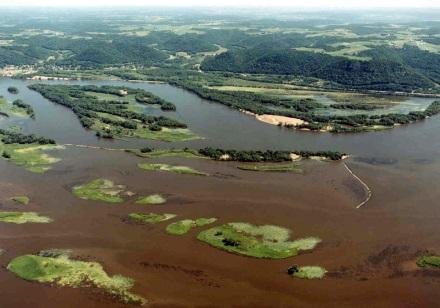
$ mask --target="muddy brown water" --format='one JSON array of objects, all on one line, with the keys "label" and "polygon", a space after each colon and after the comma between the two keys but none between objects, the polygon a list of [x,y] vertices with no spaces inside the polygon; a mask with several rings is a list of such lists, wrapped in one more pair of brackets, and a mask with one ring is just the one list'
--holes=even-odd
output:
[{"label": "muddy brown water", "polygon": [[[423,122],[386,132],[343,136],[321,135],[286,131],[254,121],[248,117],[218,105],[201,101],[194,102],[208,114],[218,112],[219,119],[228,119],[229,125],[192,121],[185,104],[191,106],[192,95],[179,89],[170,94],[165,88],[154,88],[157,94],[170,97],[183,92],[180,117],[188,122],[193,129],[210,138],[184,145],[216,145],[220,147],[263,148],[267,145],[276,148],[300,148],[304,144],[313,149],[333,146],[356,155],[346,163],[374,191],[371,200],[361,209],[354,208],[364,197],[362,186],[347,172],[342,163],[305,162],[303,174],[279,173],[260,173],[237,170],[236,164],[197,159],[158,158],[151,161],[187,165],[209,173],[209,177],[182,175],[164,172],[148,172],[138,168],[137,163],[150,161],[123,152],[69,147],[55,155],[64,159],[45,175],[34,174],[0,159],[0,209],[36,211],[54,219],[54,223],[17,225],[0,223],[0,248],[5,251],[0,257],[0,307],[127,307],[97,290],[62,288],[24,281],[6,270],[7,263],[14,257],[51,248],[71,248],[76,255],[101,262],[109,274],[121,274],[136,279],[133,291],[149,300],[149,305],[160,307],[325,307],[436,307],[439,300],[440,277],[435,272],[417,270],[414,266],[415,257],[425,251],[440,253],[439,232],[440,171],[438,130],[440,121],[438,117]],[[180,237],[168,235],[164,231],[168,222],[151,225],[130,224],[123,219],[130,212],[176,213],[178,218],[219,217],[218,224],[236,221],[284,226],[292,230],[292,237],[317,236],[323,240],[315,250],[282,260],[262,260],[235,255],[211,247],[195,239],[200,228]],[[18,122],[28,132],[36,132],[56,138],[58,142],[123,147],[127,144],[138,146],[151,143],[139,140],[109,142],[97,140],[92,133],[83,130],[69,110],[52,104],[25,89],[25,81],[0,80],[0,92],[9,98],[3,88],[10,84],[19,85],[21,97],[35,106],[37,121],[13,119],[1,121],[0,126]],[[139,195],[159,193],[167,197],[167,203],[162,205],[135,205],[136,195],[117,205],[77,199],[71,193],[72,186],[100,177],[111,179]],[[309,281],[290,278],[285,272],[292,264],[324,266],[330,273],[326,279]],[[28,206],[17,205],[7,199],[13,196],[26,194],[32,201]],[[165,148],[172,144],[152,143]],[[230,125],[237,133],[230,134]]]}]

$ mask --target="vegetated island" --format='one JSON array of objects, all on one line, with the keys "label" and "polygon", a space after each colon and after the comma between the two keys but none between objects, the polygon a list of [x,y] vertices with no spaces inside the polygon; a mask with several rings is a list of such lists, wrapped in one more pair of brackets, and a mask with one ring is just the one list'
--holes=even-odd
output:
[{"label": "vegetated island", "polygon": [[134,283],[133,279],[120,275],[111,276],[106,273],[102,265],[97,262],[78,260],[70,257],[70,251],[53,249],[42,251],[35,255],[30,254],[17,257],[8,264],[7,269],[21,278],[25,280],[65,287],[81,288],[94,287],[102,290],[110,296],[118,298],[122,303],[142,305],[147,302],[143,297],[129,292]]},{"label": "vegetated island", "polygon": [[296,278],[305,279],[320,279],[324,278],[324,277],[327,272],[328,271],[319,266],[300,266],[294,265],[288,269],[288,274]]},{"label": "vegetated island", "polygon": [[28,205],[30,201],[30,198],[27,196],[14,196],[16,197],[12,197],[11,200],[12,200],[19,204],[24,205]]},{"label": "vegetated island", "polygon": [[299,239],[293,241],[289,241],[291,230],[282,227],[271,225],[266,225],[256,226],[248,223],[236,222],[214,227],[204,231],[200,232],[197,238],[202,241],[212,246],[223,250],[241,255],[258,258],[279,259],[295,256],[301,251],[308,250],[312,250],[321,240],[315,237],[311,237]]},{"label": "vegetated island", "polygon": [[348,154],[335,151],[288,151],[268,150],[264,151],[254,150],[245,150],[225,149],[206,147],[198,150],[185,148],[183,149],[171,149],[155,150],[151,148],[133,149],[127,149],[126,152],[132,153],[140,157],[148,158],[167,157],[198,158],[207,158],[215,160],[224,161],[251,162],[287,162],[296,161],[302,158],[317,158],[334,161],[338,161],[348,157]]},{"label": "vegetated island", "polygon": [[18,94],[19,92],[18,88],[14,87],[15,86],[11,86],[7,88],[7,91],[12,94]]},{"label": "vegetated island", "polygon": [[140,168],[147,171],[164,171],[181,174],[197,175],[204,176],[208,176],[208,174],[194,169],[190,167],[186,166],[176,166],[167,164],[157,163],[139,163],[138,166]]},{"label": "vegetated island", "polygon": [[138,199],[135,203],[138,204],[147,204],[151,205],[162,204],[166,202],[166,199],[162,196],[158,194],[154,194],[152,195],[140,197]]},{"label": "vegetated island", "polygon": [[24,113],[24,114],[32,119],[35,119],[35,114],[34,110],[32,106],[19,99],[13,101],[13,105],[16,111],[20,113]]},{"label": "vegetated island", "polygon": [[120,203],[124,201],[123,196],[124,194],[128,196],[134,194],[125,190],[127,188],[123,185],[115,185],[111,180],[105,179],[96,179],[81,185],[74,186],[72,189],[73,194],[77,197],[81,199],[89,200],[100,201],[111,203]]},{"label": "vegetated island", "polygon": [[53,220],[50,218],[45,216],[41,216],[37,213],[33,212],[26,212],[6,211],[0,211],[0,222],[19,224],[30,223],[49,223]]},{"label": "vegetated island", "polygon": [[187,125],[169,117],[148,115],[143,113],[139,109],[139,104],[146,104],[159,105],[163,110],[170,111],[175,110],[175,106],[171,103],[164,100],[144,90],[110,86],[89,86],[32,84],[29,88],[39,93],[47,99],[55,103],[63,105],[71,109],[78,117],[83,127],[95,131],[98,137],[108,138],[121,137],[133,137],[165,141],[185,141],[199,138],[188,129]]},{"label": "vegetated island", "polygon": [[61,160],[44,153],[48,151],[64,149],[64,147],[57,145],[54,140],[42,137],[38,137],[34,135],[26,135],[8,130],[0,129],[0,149],[1,157],[11,161],[17,165],[23,167],[27,170],[36,173],[43,173],[51,169],[51,165]]},{"label": "vegetated island", "polygon": [[141,213],[131,213],[127,217],[132,221],[142,223],[154,224],[168,220],[175,218],[178,215],[166,213],[162,214],[151,213],[147,214]]},{"label": "vegetated island", "polygon": [[28,104],[19,99],[13,101],[12,104],[8,103],[8,102],[4,97],[0,96],[0,115],[7,117],[11,115],[13,115],[17,117],[28,117],[34,119],[35,119],[35,113],[32,107]]},{"label": "vegetated island", "polygon": [[190,219],[186,219],[175,222],[170,224],[166,227],[166,231],[168,234],[175,235],[183,235],[189,232],[193,228],[205,226],[213,223],[218,220],[216,219],[218,218],[198,218],[194,220]]},{"label": "vegetated island", "polygon": [[428,255],[430,256],[422,256],[417,259],[416,263],[419,267],[424,268],[439,268],[440,270],[440,256],[432,255]]}]

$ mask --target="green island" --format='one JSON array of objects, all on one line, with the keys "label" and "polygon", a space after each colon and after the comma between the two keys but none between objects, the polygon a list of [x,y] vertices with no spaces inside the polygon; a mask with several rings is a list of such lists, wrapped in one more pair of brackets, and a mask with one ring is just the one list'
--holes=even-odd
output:
[{"label": "green island", "polygon": [[296,278],[305,279],[320,279],[324,278],[327,272],[328,271],[323,268],[319,266],[294,266],[288,269],[288,274]]},{"label": "green island", "polygon": [[161,116],[146,115],[141,108],[143,104],[159,105],[163,110],[170,111],[175,110],[175,106],[144,90],[111,86],[88,86],[33,84],[28,87],[39,93],[50,101],[70,108],[78,117],[83,127],[95,131],[97,136],[105,138],[124,137],[133,137],[165,141],[185,141],[199,138],[188,130],[186,125],[172,118]]},{"label": "green island", "polygon": [[53,220],[48,217],[42,216],[41,217],[38,213],[32,212],[26,212],[6,211],[0,211],[0,222],[12,223],[16,224],[33,223],[49,223]]},{"label": "green island", "polygon": [[30,202],[30,198],[27,196],[14,196],[16,197],[12,197],[11,200],[15,201],[17,203],[22,205],[26,205]]},{"label": "green island", "polygon": [[51,169],[52,165],[60,161],[60,159],[53,157],[45,152],[56,150],[61,150],[65,148],[56,144],[54,140],[42,137],[38,137],[34,135],[23,135],[23,134],[7,130],[0,129],[0,149],[1,157],[10,161],[19,166],[23,167],[27,170],[34,173],[43,173]]},{"label": "green island", "polygon": [[200,232],[197,238],[202,241],[212,246],[223,250],[241,255],[258,258],[281,259],[295,256],[301,251],[308,250],[312,250],[321,240],[315,237],[311,237],[299,239],[293,241],[289,241],[291,230],[282,227],[271,225],[266,225],[256,226],[248,223],[236,222],[214,227],[204,231]]},{"label": "green island", "polygon": [[245,150],[226,150],[217,148],[207,147],[199,150],[199,154],[215,160],[247,162],[287,162],[295,161],[301,158],[318,158],[326,160],[337,161],[344,159],[347,155],[347,154],[335,151],[275,151],[269,150],[265,151]]},{"label": "green island", "polygon": [[13,86],[11,86],[7,88],[7,91],[12,94],[18,94],[19,92],[18,88]]},{"label": "green island", "polygon": [[[333,161],[338,161],[348,157],[348,154],[336,151],[288,151],[268,150],[264,151],[252,150],[241,150],[229,149],[227,150],[218,148],[206,147],[198,150],[185,148],[183,149],[164,149],[156,150],[151,148],[133,149],[125,149],[126,152],[135,154],[137,156],[145,158],[173,157],[192,158],[199,158],[216,160],[221,161],[254,162],[278,163],[297,161],[301,159],[315,159]],[[289,169],[287,163],[285,168]],[[290,167],[294,167],[293,163]]]},{"label": "green island", "polygon": [[109,295],[118,298],[122,303],[142,305],[147,302],[143,297],[129,292],[134,283],[133,279],[120,275],[109,276],[101,264],[97,262],[78,260],[70,258],[68,251],[62,250],[49,250],[47,251],[42,251],[36,255],[29,254],[17,257],[9,262],[7,269],[22,279],[35,282],[50,284],[61,287],[85,288],[90,287],[99,288]]},{"label": "green island", "polygon": [[431,256],[422,256],[417,259],[416,263],[419,267],[426,268],[440,268],[440,256],[433,255]]},{"label": "green island", "polygon": [[248,171],[272,172],[287,172],[302,173],[302,170],[300,169],[298,164],[294,163],[272,163],[268,164],[260,163],[254,164],[250,163],[252,164],[242,164],[237,167],[238,169]]},{"label": "green island", "polygon": [[128,196],[133,194],[130,192],[125,190],[126,187],[123,185],[115,185],[111,180],[105,179],[96,179],[84,184],[75,186],[72,189],[73,194],[77,197],[81,199],[98,201],[102,201],[110,203],[120,203],[124,201],[122,195],[124,194]]},{"label": "green island", "polygon": [[166,231],[168,234],[177,235],[182,235],[188,233],[191,229],[208,225],[217,221],[217,218],[199,218],[195,220],[187,219],[178,221],[170,224],[166,227]]},{"label": "green island", "polygon": [[136,204],[151,204],[153,205],[158,204],[162,204],[166,202],[166,199],[160,195],[158,194],[154,194],[147,196],[141,197],[140,196],[136,202]]},{"label": "green island", "polygon": [[190,167],[186,166],[175,166],[167,164],[157,163],[140,163],[139,162],[138,167],[144,170],[151,171],[164,171],[176,173],[181,174],[186,174],[195,175],[208,176],[208,174],[200,171],[198,171]]},{"label": "green island", "polygon": [[32,106],[26,103],[19,99],[15,100],[14,100],[11,105],[5,98],[0,96],[0,112],[2,116],[8,117],[11,115],[22,118],[26,117],[30,118],[35,119],[35,114],[33,109]]},{"label": "green island", "polygon": [[166,214],[168,213],[163,214],[159,214],[151,213],[147,214],[139,213],[130,213],[128,216],[131,220],[142,223],[146,223],[153,224],[161,222],[175,218],[178,215],[172,214]]}]

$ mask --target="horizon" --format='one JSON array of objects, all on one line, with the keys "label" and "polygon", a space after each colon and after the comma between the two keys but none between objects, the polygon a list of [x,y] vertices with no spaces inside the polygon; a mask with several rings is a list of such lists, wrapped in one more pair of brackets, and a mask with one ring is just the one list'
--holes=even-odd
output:
[{"label": "horizon", "polygon": [[267,1],[233,0],[226,0],[218,3],[214,2],[206,6],[206,2],[199,0],[150,0],[146,1],[140,0],[129,0],[125,1],[119,0],[97,0],[92,2],[84,0],[68,0],[61,2],[54,0],[39,0],[35,1],[27,0],[19,0],[12,4],[0,2],[0,7],[7,7],[12,8],[17,7],[24,8],[22,7],[61,8],[114,8],[127,7],[134,8],[138,7],[147,8],[168,8],[173,7],[196,8],[229,8],[248,7],[253,9],[264,8],[284,8],[307,9],[362,9],[403,9],[414,8],[425,9],[440,8],[440,1],[420,0],[416,5],[414,1],[408,0],[397,1],[393,0],[385,2],[380,0],[362,1],[336,0],[329,5],[328,1],[320,0],[310,0],[306,3],[298,1],[279,0]]}]

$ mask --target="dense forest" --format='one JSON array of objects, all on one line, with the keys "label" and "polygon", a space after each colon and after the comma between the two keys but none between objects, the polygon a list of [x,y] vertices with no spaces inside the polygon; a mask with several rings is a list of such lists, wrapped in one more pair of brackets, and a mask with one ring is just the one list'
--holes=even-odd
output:
[{"label": "dense forest", "polygon": [[[212,71],[225,71],[241,73],[254,73],[296,75],[318,78],[341,84],[350,88],[383,90],[408,91],[419,88],[429,88],[436,84],[426,76],[426,66],[430,63],[440,61],[440,55],[432,54],[428,57],[407,63],[402,61],[398,62],[383,57],[368,61],[353,60],[315,52],[299,51],[288,49],[268,49],[255,48],[251,49],[238,49],[205,59],[201,66],[203,70]],[[435,74],[435,69],[431,69],[430,75]],[[410,64],[414,65],[420,71],[416,71]]]}]

